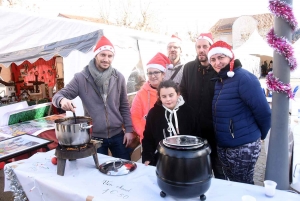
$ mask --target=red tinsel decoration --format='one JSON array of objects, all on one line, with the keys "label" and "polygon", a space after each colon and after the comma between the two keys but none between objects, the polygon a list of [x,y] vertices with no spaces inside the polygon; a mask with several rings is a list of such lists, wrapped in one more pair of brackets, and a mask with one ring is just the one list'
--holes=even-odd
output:
[{"label": "red tinsel decoration", "polygon": [[[283,37],[278,37],[275,33],[273,27],[267,35],[267,40],[270,46],[287,60],[291,70],[297,69],[297,62],[294,56],[293,48],[289,41]],[[287,21],[291,27],[293,31],[297,28],[298,24],[294,16],[292,8],[290,5],[283,1],[277,0],[269,0],[269,9],[276,17],[280,17]],[[279,93],[287,93],[288,97],[293,99],[294,97],[290,83],[286,84],[280,81],[279,82],[279,78],[275,77],[270,71],[266,78],[267,86],[269,90]]]},{"label": "red tinsel decoration", "polygon": [[282,37],[277,37],[274,32],[274,31],[273,27],[269,32],[266,37],[269,44],[276,52],[285,57],[285,58],[288,62],[289,66],[290,66],[291,70],[295,70],[297,66],[297,62],[295,56],[294,58],[294,53],[293,48],[290,42],[286,39]]},{"label": "red tinsel decoration", "polygon": [[278,0],[270,0],[269,3],[270,3],[269,6],[270,11],[277,17],[279,18],[280,17],[287,21],[290,25],[294,32],[296,29],[298,24],[294,16],[293,11],[291,6],[285,2]]},{"label": "red tinsel decoration", "polygon": [[279,81],[279,79],[274,76],[272,72],[269,72],[267,76],[266,82],[269,90],[279,93],[279,92],[286,93],[287,93],[288,97],[292,99],[294,98],[294,93],[293,95],[292,89],[289,83],[288,84],[282,83],[284,82]]}]

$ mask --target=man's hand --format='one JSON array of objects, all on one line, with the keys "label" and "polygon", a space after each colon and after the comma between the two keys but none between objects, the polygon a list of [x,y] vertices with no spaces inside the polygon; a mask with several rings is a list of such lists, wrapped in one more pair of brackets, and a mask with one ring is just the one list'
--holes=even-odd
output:
[{"label": "man's hand", "polygon": [[123,145],[124,144],[126,143],[125,147],[127,147],[131,144],[135,137],[136,136],[132,133],[125,133],[123,141]]},{"label": "man's hand", "polygon": [[66,98],[62,98],[64,99],[61,99],[60,104],[61,109],[65,110],[66,111],[70,111],[75,112],[75,110],[76,106],[72,103],[72,101]]},{"label": "man's hand", "polygon": [[147,167],[150,163],[150,161],[145,161],[144,163]]}]

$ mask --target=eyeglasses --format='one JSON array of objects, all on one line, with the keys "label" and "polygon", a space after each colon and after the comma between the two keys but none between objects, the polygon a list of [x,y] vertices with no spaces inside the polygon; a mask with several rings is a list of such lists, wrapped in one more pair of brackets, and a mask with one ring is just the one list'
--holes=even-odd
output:
[{"label": "eyeglasses", "polygon": [[170,50],[173,48],[175,50],[179,49],[181,47],[177,46],[169,46],[167,47],[169,51]]},{"label": "eyeglasses", "polygon": [[150,78],[152,75],[157,76],[161,73],[163,72],[160,71],[156,71],[152,72],[148,72],[147,74]]}]

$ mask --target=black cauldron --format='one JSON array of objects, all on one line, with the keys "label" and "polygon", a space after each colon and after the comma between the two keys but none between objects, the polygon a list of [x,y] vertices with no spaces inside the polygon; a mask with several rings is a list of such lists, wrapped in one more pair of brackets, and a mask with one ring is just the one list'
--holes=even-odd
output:
[{"label": "black cauldron", "polygon": [[160,142],[157,148],[158,152],[158,161],[156,167],[157,183],[161,190],[160,196],[163,197],[169,195],[180,198],[191,198],[199,196],[201,200],[205,200],[206,198],[204,194],[209,188],[211,183],[212,172],[210,156],[211,150],[209,145],[206,140],[198,137],[186,135],[179,135],[166,138]]}]

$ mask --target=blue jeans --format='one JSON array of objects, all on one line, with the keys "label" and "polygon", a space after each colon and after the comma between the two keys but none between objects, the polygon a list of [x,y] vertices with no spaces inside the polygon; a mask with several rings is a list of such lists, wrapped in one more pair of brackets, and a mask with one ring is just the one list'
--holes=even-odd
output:
[{"label": "blue jeans", "polygon": [[101,148],[100,146],[97,150],[97,153],[108,155],[108,148],[111,152],[113,157],[120,158],[128,160],[131,160],[130,156],[133,150],[125,147],[125,144],[123,144],[124,134],[124,133],[122,130],[120,133],[110,138],[104,138],[92,137],[92,139],[97,140],[102,140]]}]

